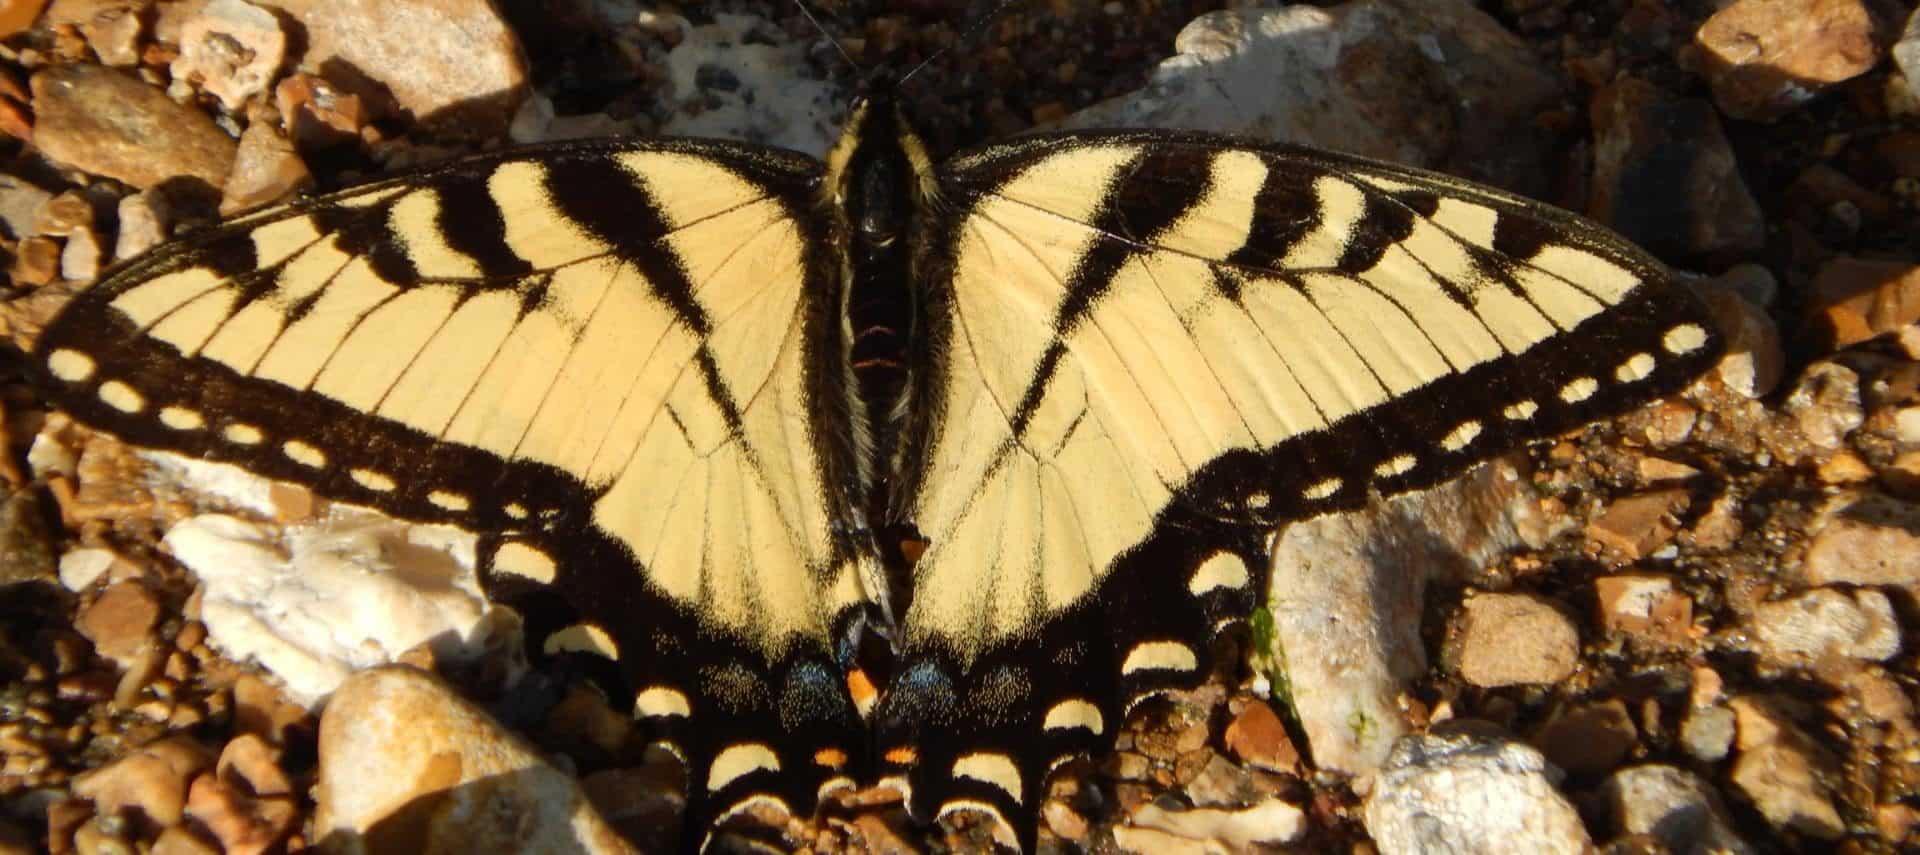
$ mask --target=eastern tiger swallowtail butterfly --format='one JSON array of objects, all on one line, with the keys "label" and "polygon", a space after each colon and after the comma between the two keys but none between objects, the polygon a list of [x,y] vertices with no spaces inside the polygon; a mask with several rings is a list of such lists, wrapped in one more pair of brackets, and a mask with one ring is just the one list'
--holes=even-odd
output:
[{"label": "eastern tiger swallowtail butterfly", "polygon": [[[73,300],[39,339],[35,356],[60,407],[134,444],[228,463],[405,518],[482,532],[484,583],[496,599],[570,617],[537,642],[617,662],[630,707],[687,763],[690,839],[748,804],[771,800],[802,814],[832,788],[890,780],[922,819],[969,807],[990,812],[1030,846],[1045,780],[1067,758],[1103,750],[1140,700],[1202,679],[1216,631],[1245,617],[1266,588],[1268,534],[1278,525],[1439,482],[1487,457],[1674,391],[1713,362],[1721,345],[1704,311],[1654,259],[1601,228],[1532,201],[1429,172],[1314,150],[1192,133],[1119,130],[1039,134],[989,145],[936,164],[894,103],[881,95],[857,103],[826,162],[765,147],[709,140],[631,139],[546,145],[479,156],[234,218],[127,262]],[[892,665],[875,687],[853,666],[858,639],[883,639]]]}]

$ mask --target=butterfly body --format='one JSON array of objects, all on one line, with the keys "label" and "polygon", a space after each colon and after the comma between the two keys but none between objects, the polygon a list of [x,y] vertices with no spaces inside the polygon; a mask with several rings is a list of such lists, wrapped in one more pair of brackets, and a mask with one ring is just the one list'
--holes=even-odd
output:
[{"label": "butterfly body", "polygon": [[[237,218],[125,264],[75,300],[42,336],[35,354],[58,401],[78,418],[143,446],[220,460],[405,517],[483,532],[488,593],[529,613],[540,649],[610,659],[636,716],[687,762],[690,842],[743,807],[770,802],[803,814],[826,792],[879,780],[902,788],[917,818],[984,809],[1030,849],[1046,778],[1068,760],[1104,749],[1138,701],[1205,677],[1215,634],[1247,616],[1264,594],[1272,527],[1438,482],[1491,455],[1677,389],[1712,362],[1720,345],[1703,311],[1654,260],[1601,229],[1535,203],[1431,173],[1306,149],[1189,133],[1118,131],[1045,134],[994,144],[936,165],[901,113],[884,98],[859,103],[825,162],[754,146],[687,139],[572,143],[495,153]],[[874,699],[848,689],[854,628],[870,627],[892,654]]]}]

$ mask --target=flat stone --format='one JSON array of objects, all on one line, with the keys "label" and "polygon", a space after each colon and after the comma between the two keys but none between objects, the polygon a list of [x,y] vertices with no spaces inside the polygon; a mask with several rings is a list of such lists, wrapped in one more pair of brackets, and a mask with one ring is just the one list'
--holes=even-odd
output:
[{"label": "flat stone", "polygon": [[1589,540],[1614,553],[1627,562],[1639,560],[1669,542],[1675,533],[1674,515],[1684,511],[1689,501],[1689,492],[1683,488],[1669,488],[1630,496],[1615,501],[1586,528]]},{"label": "flat stone", "polygon": [[36,73],[31,82],[36,119],[34,143],[47,157],[88,173],[110,177],[144,190],[182,175],[202,182],[209,188],[221,186],[232,163],[236,143],[200,110],[173,102],[161,90],[113,70],[93,65],[62,65]]},{"label": "flat stone", "polygon": [[1839,838],[1846,829],[1825,783],[1838,769],[1838,762],[1799,727],[1776,700],[1758,696],[1739,696],[1730,702],[1737,721],[1739,754],[1729,778],[1769,823],[1779,828],[1826,840]]},{"label": "flat stone", "polygon": [[156,642],[152,634],[159,622],[161,605],[157,597],[147,585],[137,580],[127,580],[112,584],[90,603],[83,607],[75,619],[75,629],[92,642],[98,654],[127,667],[150,645]]},{"label": "flat stone", "polygon": [[1885,594],[1870,588],[1855,589],[1850,595],[1837,589],[1819,588],[1782,601],[1766,603],[1755,608],[1748,625],[1768,656],[1787,664],[1808,664],[1825,656],[1878,661],[1893,657],[1900,649],[1900,629],[1891,605]]},{"label": "flat stone", "polygon": [[402,666],[389,666],[358,673],[337,688],[322,719],[319,737],[319,780],[315,788],[314,834],[342,854],[405,851],[484,852],[529,851],[571,851],[583,853],[630,853],[636,851],[601,818],[571,776],[547,763],[543,756],[433,676]]},{"label": "flat stone", "polygon": [[1639,642],[1657,647],[1679,647],[1690,640],[1692,627],[1692,598],[1676,587],[1671,577],[1653,574],[1624,574],[1599,577],[1594,584],[1601,624],[1607,631],[1621,633]]},{"label": "flat stone", "polygon": [[398,111],[440,133],[489,138],[502,134],[528,91],[526,61],[516,36],[489,0],[274,0],[257,4],[279,10],[298,21],[306,36],[306,49],[297,59],[299,70],[324,77],[382,112]]},{"label": "flat stone", "polygon": [[1455,670],[1471,685],[1489,688],[1510,685],[1554,683],[1569,676],[1578,662],[1579,638],[1575,624],[1550,604],[1528,595],[1483,593],[1466,600],[1455,617],[1459,628],[1450,647]]},{"label": "flat stone", "polygon": [[1736,118],[1765,121],[1783,117],[1830,87],[1869,71],[1883,55],[1875,37],[1876,20],[1868,5],[1860,0],[1738,0],[1712,15],[1696,32],[1694,42],[1705,58],[1705,75],[1721,110]]},{"label": "flat stone", "polygon": [[1626,759],[1638,741],[1638,732],[1625,703],[1617,698],[1574,707],[1545,724],[1533,734],[1531,741],[1553,764],[1573,775],[1599,775],[1612,770]]},{"label": "flat stone", "polygon": [[228,112],[238,113],[248,100],[265,91],[286,59],[287,37],[273,13],[243,0],[210,0],[184,24],[180,34],[180,52],[169,69],[174,79],[191,81],[219,100]]},{"label": "flat stone", "polygon": [[[1268,798],[1248,807],[1235,809],[1201,808],[1175,811],[1148,803],[1130,816],[1132,827],[1166,832],[1177,840],[1211,844],[1198,850],[1204,852],[1219,851],[1223,846],[1228,851],[1252,851],[1260,844],[1272,845],[1289,843],[1300,837],[1308,827],[1307,816],[1298,807],[1276,798]],[[1122,844],[1133,851],[1153,854],[1164,850],[1152,847],[1136,848]],[[1120,836],[1116,827],[1116,842]],[[1136,841],[1134,847],[1145,841]]]},{"label": "flat stone", "polygon": [[1239,699],[1240,709],[1226,729],[1223,737],[1227,748],[1244,762],[1256,768],[1283,773],[1297,772],[1300,764],[1300,756],[1279,717],[1267,703],[1256,698],[1244,697]]},{"label": "flat stone", "polygon": [[1376,780],[1364,807],[1364,825],[1382,855],[1443,852],[1455,855],[1491,855],[1515,852],[1570,855],[1592,851],[1593,845],[1575,808],[1557,789],[1559,774],[1534,748],[1496,733],[1497,729],[1458,720],[1435,732],[1408,736],[1398,741]]},{"label": "flat stone", "polygon": [[1850,492],[1838,495],[1824,505],[1809,528],[1814,532],[1801,565],[1800,573],[1809,585],[1849,584],[1856,585],[1888,585],[1920,589],[1920,506],[1876,493]]},{"label": "flat stone", "polygon": [[1671,853],[1720,853],[1724,855],[1753,855],[1754,850],[1736,834],[1712,785],[1696,775],[1669,765],[1649,764],[1623,769],[1609,777],[1601,789],[1616,833],[1653,835]]}]

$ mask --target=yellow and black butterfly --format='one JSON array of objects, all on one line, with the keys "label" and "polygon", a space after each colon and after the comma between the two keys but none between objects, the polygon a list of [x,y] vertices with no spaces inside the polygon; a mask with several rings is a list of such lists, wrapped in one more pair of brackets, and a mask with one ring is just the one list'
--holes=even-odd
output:
[{"label": "yellow and black butterfly", "polygon": [[[348,503],[483,533],[484,584],[496,599],[567,617],[537,641],[546,652],[581,651],[618,663],[628,704],[689,767],[689,837],[758,800],[806,813],[830,789],[891,780],[920,819],[968,808],[989,811],[1029,847],[1046,777],[1067,758],[1104,750],[1134,704],[1207,673],[1212,636],[1254,608],[1268,577],[1267,534],[1278,525],[1439,482],[1490,456],[1676,390],[1713,362],[1722,347],[1703,310],[1657,261],[1603,229],[1535,202],[1433,173],[1326,152],[1201,134],[1130,130],[1051,133],[998,142],[936,164],[895,103],[883,94],[858,101],[827,160],[725,141],[642,138],[539,146],[476,157],[235,218],[127,262],[73,300],[40,339],[35,356],[63,409],[134,444],[232,463]],[[893,659],[874,696],[848,688],[861,640],[882,640]]]}]

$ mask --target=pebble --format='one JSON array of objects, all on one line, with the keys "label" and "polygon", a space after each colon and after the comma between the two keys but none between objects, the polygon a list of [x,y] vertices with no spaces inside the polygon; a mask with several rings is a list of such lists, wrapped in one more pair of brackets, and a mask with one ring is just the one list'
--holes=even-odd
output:
[{"label": "pebble", "polygon": [[259,121],[249,126],[240,139],[231,171],[224,186],[220,211],[223,216],[229,216],[281,200],[312,185],[314,180],[304,161],[294,149],[293,144],[269,122]]},{"label": "pebble", "polygon": [[277,846],[293,829],[299,810],[293,798],[288,796],[254,798],[225,782],[217,774],[203,773],[195,778],[190,787],[186,809],[187,814],[213,834],[226,855],[261,855]]},{"label": "pebble", "polygon": [[1801,576],[1811,585],[1847,584],[1858,585],[1884,585],[1920,589],[1920,506],[1877,493],[1847,492],[1835,496],[1821,508],[1809,526],[1813,534],[1800,568]]},{"label": "pebble", "polygon": [[164,194],[155,188],[124,197],[118,204],[117,210],[119,226],[114,249],[114,260],[126,260],[146,251],[166,240],[172,216]]},{"label": "pebble", "polygon": [[6,236],[18,240],[35,233],[41,210],[52,198],[52,194],[16,176],[0,174],[0,226],[5,228]]},{"label": "pebble", "polygon": [[1905,262],[1838,256],[1823,264],[1814,278],[1807,324],[1824,334],[1822,344],[1830,352],[1886,334],[1894,333],[1920,320],[1920,266]]},{"label": "pebble", "polygon": [[1697,289],[1726,341],[1726,354],[1714,370],[1723,384],[1749,398],[1761,398],[1771,394],[1785,374],[1786,359],[1778,327],[1764,308],[1729,288],[1714,287]]},{"label": "pebble", "polygon": [[1736,720],[1733,711],[1725,705],[1713,705],[1689,709],[1682,721],[1679,737],[1682,744],[1689,755],[1704,763],[1717,763],[1730,753],[1736,732]]},{"label": "pebble", "polygon": [[1238,704],[1238,711],[1225,730],[1224,741],[1227,748],[1248,765],[1271,772],[1298,773],[1301,759],[1281,720],[1270,705],[1259,698],[1242,696],[1229,704]]},{"label": "pebble", "polygon": [[1739,119],[1766,121],[1783,117],[1829,88],[1870,70],[1883,55],[1875,40],[1876,21],[1869,5],[1861,0],[1738,0],[1710,16],[1695,34],[1694,43],[1702,54],[1705,76],[1719,107],[1728,115]]},{"label": "pebble", "polygon": [[71,788],[75,795],[93,802],[97,810],[110,813],[134,809],[160,827],[178,824],[183,817],[191,778],[214,763],[214,755],[202,745],[185,736],[172,736],[134,750],[110,764],[76,777]]},{"label": "pebble", "polygon": [[1574,807],[1557,789],[1559,774],[1538,750],[1505,736],[1486,723],[1457,720],[1432,732],[1407,736],[1396,743],[1365,804],[1364,825],[1381,855],[1444,852],[1454,855],[1490,855],[1517,852],[1573,855],[1590,851],[1593,845]]},{"label": "pebble", "polygon": [[[500,136],[528,91],[527,68],[519,41],[490,0],[276,0],[274,7],[297,21],[307,40],[298,70],[321,76],[373,106],[375,114],[396,110],[441,133],[487,138]],[[357,70],[356,80],[350,82],[326,74],[337,65]]]},{"label": "pebble", "polygon": [[169,69],[174,79],[196,82],[201,89],[217,98],[228,112],[237,114],[249,99],[265,91],[286,59],[287,37],[274,13],[241,0],[210,0],[183,25],[179,39],[180,52]]},{"label": "pebble", "polygon": [[1864,423],[1864,414],[1861,403],[1859,375],[1851,369],[1834,362],[1822,361],[1809,366],[1784,404],[1784,409],[1806,442],[1817,448],[1829,450],[1839,449],[1849,434]]},{"label": "pebble", "polygon": [[36,115],[35,144],[47,157],[88,173],[110,177],[144,190],[181,175],[196,179],[211,187],[221,186],[232,163],[236,143],[200,110],[174,102],[158,89],[114,70],[92,65],[66,65],[43,70],[32,77],[33,105]]},{"label": "pebble", "polygon": [[146,649],[153,644],[153,632],[160,620],[161,605],[157,596],[143,581],[129,579],[112,584],[90,603],[82,607],[75,620],[75,629],[92,642],[98,654],[127,667]]},{"label": "pebble", "polygon": [[1616,834],[1645,834],[1654,837],[1670,852],[1682,855],[1714,853],[1721,855],[1753,855],[1754,850],[1737,835],[1716,792],[1710,783],[1687,771],[1669,765],[1649,764],[1623,769],[1609,777],[1601,789]]},{"label": "pebble", "polygon": [[0,500],[0,591],[17,584],[32,582],[53,583],[59,579],[59,569],[44,519],[44,509],[34,490],[13,490]]},{"label": "pebble", "polygon": [[1690,596],[1676,587],[1671,577],[1657,574],[1624,574],[1599,577],[1594,583],[1601,625],[1608,631],[1619,633],[1656,648],[1679,648],[1692,638],[1693,602]]},{"label": "pebble", "polygon": [[47,8],[43,25],[51,27],[74,26],[105,65],[124,68],[139,64],[141,56],[140,43],[144,28],[142,3],[131,0],[56,0]]},{"label": "pebble", "polygon": [[[320,726],[313,834],[345,853],[396,851],[574,851],[584,853],[627,853],[635,851],[598,815],[572,777],[547,763],[538,753],[432,675],[402,666],[387,666],[358,673],[339,686],[329,702]],[[403,807],[406,818],[394,822]]]},{"label": "pebble", "polygon": [[60,242],[49,237],[36,235],[21,241],[16,250],[13,264],[9,272],[12,279],[23,285],[38,286],[50,283],[58,277],[62,248]]},{"label": "pebble", "polygon": [[222,750],[216,766],[216,773],[223,782],[235,785],[244,785],[244,791],[254,796],[272,796],[293,795],[294,787],[281,766],[282,751],[267,742],[256,733],[243,733],[228,742]]},{"label": "pebble", "polygon": [[1786,664],[1807,664],[1827,655],[1880,662],[1893,656],[1900,650],[1900,629],[1891,604],[1885,593],[1869,588],[1855,589],[1851,594],[1830,588],[1819,588],[1785,600],[1761,604],[1755,608],[1748,625],[1768,656]]},{"label": "pebble", "polygon": [[1458,631],[1448,647],[1455,670],[1470,684],[1487,688],[1510,685],[1554,683],[1569,676],[1578,662],[1579,636],[1574,623],[1549,603],[1525,594],[1481,593],[1465,601],[1454,618]]},{"label": "pebble", "polygon": [[1277,798],[1266,798],[1249,807],[1237,809],[1199,808],[1188,810],[1168,810],[1156,804],[1145,805],[1130,816],[1131,825],[1114,828],[1116,843],[1131,851],[1145,853],[1168,851],[1153,844],[1162,842],[1157,839],[1125,836],[1120,833],[1126,828],[1163,831],[1175,837],[1177,841],[1164,841],[1177,851],[1181,848],[1179,840],[1210,844],[1197,851],[1211,852],[1225,846],[1230,851],[1254,851],[1257,846],[1287,844],[1299,838],[1308,828],[1307,816],[1297,807]]},{"label": "pebble", "polygon": [[42,9],[46,4],[46,0],[0,0],[0,37],[9,36],[30,28],[37,19]]},{"label": "pebble", "polygon": [[1672,539],[1676,528],[1674,516],[1685,511],[1689,501],[1689,492],[1684,488],[1669,488],[1639,494],[1616,500],[1587,527],[1586,533],[1589,540],[1629,562],[1636,561],[1658,550]]},{"label": "pebble", "polygon": [[1557,716],[1536,731],[1530,741],[1556,766],[1573,775],[1594,776],[1609,772],[1625,761],[1639,741],[1639,735],[1625,703],[1617,698],[1599,702],[1576,706]]},{"label": "pebble", "polygon": [[1771,825],[1828,841],[1840,837],[1846,828],[1823,781],[1835,772],[1839,765],[1829,753],[1809,738],[1773,700],[1754,696],[1740,696],[1730,702],[1736,718],[1739,753],[1729,778]]},{"label": "pebble", "polygon": [[297,148],[303,151],[314,151],[359,141],[362,129],[367,125],[369,117],[362,100],[357,96],[341,90],[323,77],[301,73],[284,78],[276,87],[275,96],[279,111]]},{"label": "pebble", "polygon": [[1712,105],[1703,99],[1674,97],[1643,80],[1626,77],[1604,86],[1593,98],[1595,164],[1592,191],[1587,213],[1644,247],[1662,256],[1738,255],[1758,250],[1766,238],[1765,215],[1742,179],[1736,157]]}]

